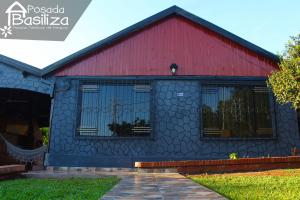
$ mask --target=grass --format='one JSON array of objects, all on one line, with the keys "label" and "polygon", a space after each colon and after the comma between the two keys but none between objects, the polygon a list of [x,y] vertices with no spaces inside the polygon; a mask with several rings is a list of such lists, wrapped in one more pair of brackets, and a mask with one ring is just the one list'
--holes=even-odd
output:
[{"label": "grass", "polygon": [[300,198],[300,169],[290,169],[286,170],[274,170],[263,172],[241,173],[226,174],[208,175],[197,175],[189,176],[192,180],[205,186],[221,194],[229,199],[238,200],[295,200]]},{"label": "grass", "polygon": [[78,200],[82,199],[87,200],[97,200],[118,183],[119,179],[116,177],[109,177],[107,178],[95,178],[91,179],[85,178],[58,179],[20,179],[12,180],[0,181],[0,199],[3,200],[46,200],[53,199],[58,200],[62,199],[73,200],[75,199]]}]

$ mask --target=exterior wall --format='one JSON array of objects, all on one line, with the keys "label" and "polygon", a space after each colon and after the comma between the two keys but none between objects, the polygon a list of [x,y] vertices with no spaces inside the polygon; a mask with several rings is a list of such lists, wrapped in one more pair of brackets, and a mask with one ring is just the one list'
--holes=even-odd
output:
[{"label": "exterior wall", "polygon": [[45,80],[39,77],[30,74],[24,75],[21,71],[14,68],[8,65],[1,63],[0,64],[0,88],[4,88],[21,89],[28,90],[45,94],[49,94],[50,95],[52,94],[53,86],[54,81]]},{"label": "exterior wall", "polygon": [[[276,139],[209,139],[201,138],[201,128],[199,111],[201,107],[200,98],[200,82],[197,80],[157,80],[154,84],[154,104],[152,108],[154,116],[153,138],[149,139],[145,139],[141,138],[137,139],[128,138],[112,139],[83,138],[75,136],[76,122],[78,86],[80,81],[70,79],[58,78],[56,87],[50,143],[50,151],[47,157],[47,164],[50,166],[81,166],[120,167],[131,167],[134,161],[182,160],[207,159],[213,159],[228,158],[229,153],[237,152],[240,157],[267,156],[283,156],[291,154],[291,148],[295,147],[300,148],[300,141],[297,122],[296,113],[287,106],[275,105],[276,129]],[[184,94],[184,96],[176,96],[179,92]]]},{"label": "exterior wall", "polygon": [[104,49],[95,50],[95,52],[70,64],[56,71],[54,76],[119,76],[142,75],[170,75],[169,67],[173,62],[179,66],[177,75],[195,75],[226,76],[268,76],[270,72],[278,69],[277,64],[269,59],[257,54],[242,46],[218,34],[196,24],[181,17],[170,17],[159,22]]}]

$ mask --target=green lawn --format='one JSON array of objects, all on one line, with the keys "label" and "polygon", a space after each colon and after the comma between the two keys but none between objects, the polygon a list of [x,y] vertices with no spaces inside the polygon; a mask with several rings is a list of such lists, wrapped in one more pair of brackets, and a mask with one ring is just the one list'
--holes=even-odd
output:
[{"label": "green lawn", "polygon": [[53,199],[57,200],[61,199],[76,200],[84,199],[85,200],[97,200],[113,187],[120,180],[116,177],[110,177],[108,178],[95,178],[91,179],[83,178],[59,179],[20,179],[14,180],[0,181],[0,199],[3,200],[46,200]]},{"label": "green lawn", "polygon": [[192,180],[205,186],[221,194],[229,199],[238,200],[256,199],[259,200],[300,200],[300,169],[294,170],[290,169],[288,170],[274,170],[265,172],[247,173],[230,174],[216,175],[201,175],[189,176]]}]

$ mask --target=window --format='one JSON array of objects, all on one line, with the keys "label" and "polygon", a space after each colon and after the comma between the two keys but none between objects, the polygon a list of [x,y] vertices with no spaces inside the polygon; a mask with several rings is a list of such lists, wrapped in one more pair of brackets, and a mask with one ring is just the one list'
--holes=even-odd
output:
[{"label": "window", "polygon": [[113,81],[109,82],[104,82],[88,84],[82,84],[80,90],[81,90],[80,117],[79,125],[77,129],[77,133],[82,136],[124,137],[138,137],[150,135],[151,130],[150,121],[150,100],[151,86],[149,82],[133,81]]},{"label": "window", "polygon": [[202,111],[203,133],[203,137],[220,138],[273,138],[272,129],[272,120],[270,110],[269,93],[267,87],[247,86],[230,86],[208,85],[204,85],[202,89]]},{"label": "window", "polygon": [[297,115],[298,127],[298,132],[300,136],[300,109],[297,109],[296,111]]}]

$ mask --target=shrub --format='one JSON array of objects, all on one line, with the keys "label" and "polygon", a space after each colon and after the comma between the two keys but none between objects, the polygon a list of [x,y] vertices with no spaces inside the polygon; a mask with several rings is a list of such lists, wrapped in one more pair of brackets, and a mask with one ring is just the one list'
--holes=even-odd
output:
[{"label": "shrub", "polygon": [[237,160],[238,158],[238,154],[236,153],[233,153],[229,154],[229,159],[232,160]]},{"label": "shrub", "polygon": [[40,129],[42,133],[42,137],[43,145],[48,145],[49,141],[49,128],[47,127],[42,127],[44,128],[40,128]]}]

